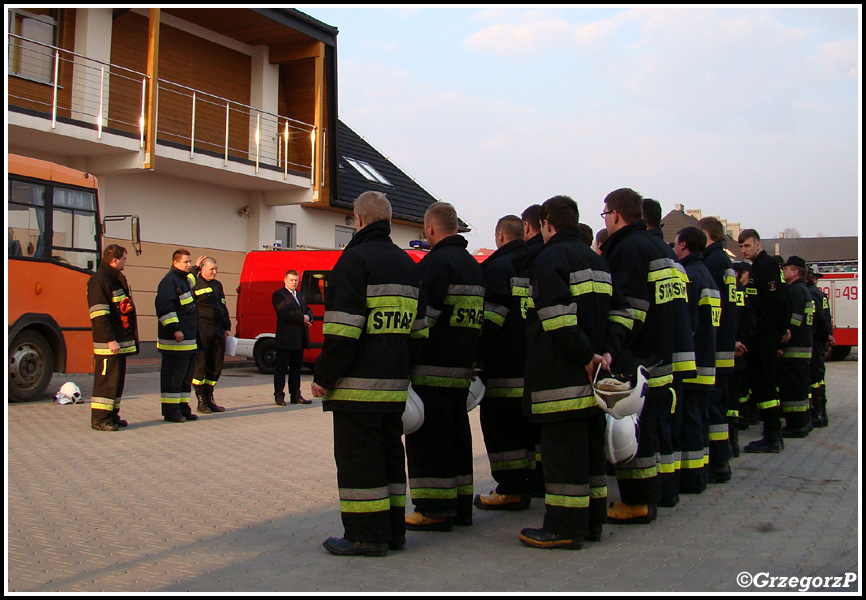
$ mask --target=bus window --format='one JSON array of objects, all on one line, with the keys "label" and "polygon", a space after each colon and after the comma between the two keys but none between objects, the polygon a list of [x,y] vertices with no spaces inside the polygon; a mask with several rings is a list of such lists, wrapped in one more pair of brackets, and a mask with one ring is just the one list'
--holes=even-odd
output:
[{"label": "bus window", "polygon": [[97,258],[97,217],[96,196],[94,192],[55,187],[53,197],[53,227],[52,258],[74,266],[91,270],[95,270]]},{"label": "bus window", "polygon": [[327,279],[330,271],[312,271],[308,270],[303,273],[300,290],[309,305],[325,303],[325,291],[327,287]]},{"label": "bus window", "polygon": [[45,204],[46,187],[39,184],[9,180],[9,199],[7,207],[7,225],[9,233],[9,256],[22,256],[42,258],[44,254]]}]

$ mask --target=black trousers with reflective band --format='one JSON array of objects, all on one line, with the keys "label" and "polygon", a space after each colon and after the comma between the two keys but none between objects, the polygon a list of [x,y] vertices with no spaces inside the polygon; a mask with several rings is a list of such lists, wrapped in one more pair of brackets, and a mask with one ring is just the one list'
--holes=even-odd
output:
[{"label": "black trousers with reflective band", "polygon": [[430,517],[456,517],[460,520],[471,519],[473,494],[473,457],[471,433],[467,409],[467,390],[463,388],[452,388],[412,385],[423,403],[425,412],[424,423],[418,431],[406,436],[406,448],[409,482],[413,502],[416,511]]},{"label": "black trousers with reflective band", "polygon": [[706,489],[708,482],[709,420],[709,407],[712,399],[713,389],[706,387],[691,387],[685,386],[683,391],[682,422],[680,437],[680,492],[685,493],[701,493]]},{"label": "black trousers with reflective band", "polygon": [[178,414],[185,416],[191,414],[189,403],[192,381],[196,364],[197,352],[179,352],[163,351],[160,375],[161,409],[163,416]]},{"label": "black trousers with reflective band", "polygon": [[[777,350],[778,344],[758,337],[759,341],[754,342],[747,355],[749,362],[749,382],[751,389],[752,402],[758,407],[764,426],[765,432],[779,432],[781,425],[782,410],[777,390]],[[761,331],[759,335],[768,335]]]},{"label": "black trousers with reflective band", "polygon": [[402,441],[402,415],[396,412],[382,413],[335,411],[333,415],[334,437],[334,450],[340,499],[341,514],[345,539],[352,541],[381,543],[399,539],[405,536],[405,498],[406,482],[404,452]]},{"label": "black trousers with reflective band", "polygon": [[671,397],[670,386],[649,388],[639,420],[639,441],[637,455],[632,461],[616,467],[615,472],[622,502],[632,505],[657,504],[661,497],[661,484],[655,456],[659,449],[657,423],[657,413],[660,405],[664,405]]},{"label": "black trousers with reflective band", "polygon": [[585,417],[577,417],[541,424],[542,450],[546,494],[543,530],[580,540],[592,528],[603,524],[606,519],[606,461],[604,451],[605,421],[604,413],[599,412]]},{"label": "black trousers with reflective band", "polygon": [[193,380],[193,384],[197,390],[201,388],[211,392],[219,379],[223,368],[225,352],[225,334],[223,330],[207,329],[202,328],[199,333],[198,348],[196,364]]},{"label": "black trousers with reflective band", "polygon": [[805,360],[780,360],[778,367],[778,378],[779,392],[782,409],[786,424],[789,428],[796,429],[809,428],[811,424],[811,414],[809,402],[810,380],[809,363]]},{"label": "black trousers with reflective band", "polygon": [[676,381],[668,388],[670,396],[666,399],[663,395],[659,395],[657,422],[660,460],[659,474],[662,498],[674,499],[678,497],[679,491],[679,477],[680,435],[682,420],[683,385],[681,381]]},{"label": "black trousers with reflective band", "polygon": [[715,387],[709,406],[709,463],[719,465],[728,462],[732,456],[728,427],[728,413],[731,402],[729,397],[730,393],[729,383],[731,374],[727,372],[717,372],[715,378]]},{"label": "black trousers with reflective band", "polygon": [[521,398],[485,398],[480,405],[480,422],[492,475],[497,484],[496,491],[501,494],[510,495],[526,494],[528,489],[530,466],[534,461],[535,445],[528,420],[521,414]]},{"label": "black trousers with reflective band", "polygon": [[120,354],[116,355],[98,355],[94,357],[94,378],[91,407],[101,410],[111,410],[119,407],[124,388],[126,368],[126,355]]}]

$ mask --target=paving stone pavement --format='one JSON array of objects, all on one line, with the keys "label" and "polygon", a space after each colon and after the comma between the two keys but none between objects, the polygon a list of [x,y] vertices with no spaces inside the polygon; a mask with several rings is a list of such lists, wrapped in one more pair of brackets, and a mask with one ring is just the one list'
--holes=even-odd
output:
[{"label": "paving stone pavement", "polygon": [[[475,512],[475,524],[446,533],[409,532],[405,550],[380,558],[330,556],[320,544],[330,535],[342,535],[332,448],[332,419],[320,405],[278,407],[273,404],[270,378],[247,366],[225,370],[215,397],[228,410],[182,424],[161,421],[157,370],[128,374],[121,414],[131,425],[117,432],[97,432],[89,428],[89,404],[59,405],[48,400],[7,406],[7,592],[329,592],[334,593],[609,592],[794,592],[801,587],[770,587],[770,577],[824,577],[820,591],[860,593],[859,361],[851,360],[827,365],[830,425],[801,440],[789,440],[780,455],[742,455],[733,461],[734,479],[696,496],[682,496],[678,507],[660,510],[658,521],[646,526],[606,525],[602,543],[588,543],[582,551],[537,550],[517,541],[521,528],[542,526],[543,502],[535,499],[527,512]],[[470,415],[475,448],[475,491],[482,494],[493,488],[476,410]],[[89,399],[90,376],[57,375],[49,389],[53,394],[65,380],[74,380]],[[758,426],[741,433],[743,445],[759,436]],[[609,500],[617,499],[616,481],[609,479]],[[310,374],[305,374],[302,391],[309,398]]]}]

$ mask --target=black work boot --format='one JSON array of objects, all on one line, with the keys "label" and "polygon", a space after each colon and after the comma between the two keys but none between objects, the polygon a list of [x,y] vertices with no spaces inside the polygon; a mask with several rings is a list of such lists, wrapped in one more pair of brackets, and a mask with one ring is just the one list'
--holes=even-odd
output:
[{"label": "black work boot", "polygon": [[119,407],[116,406],[111,412],[112,421],[120,427],[127,427],[128,421],[119,417]]},{"label": "black work boot", "polygon": [[118,424],[114,423],[112,419],[112,411],[97,409],[91,409],[91,426],[94,430],[105,431],[117,431],[119,428]]},{"label": "black work boot", "polygon": [[225,408],[216,404],[213,397],[213,391],[212,389],[207,392],[205,400],[207,406],[211,412],[224,412]]},{"label": "black work boot", "polygon": [[776,430],[770,432],[765,426],[762,438],[752,442],[745,446],[744,451],[748,453],[780,453],[784,448],[780,431]]},{"label": "black work boot", "polygon": [[739,418],[728,418],[729,428],[729,439],[733,457],[737,457],[740,455],[739,434]]},{"label": "black work boot", "polygon": [[279,391],[274,393],[274,396],[275,404],[279,406],[286,406],[285,398],[285,394],[283,391]]},{"label": "black work boot", "polygon": [[179,402],[180,414],[188,421],[193,421],[198,419],[197,415],[193,414],[188,402]]},{"label": "black work boot", "polygon": [[197,399],[197,412],[204,414],[209,414],[212,412],[207,403],[207,399],[206,392],[199,387],[195,387],[195,392]]}]

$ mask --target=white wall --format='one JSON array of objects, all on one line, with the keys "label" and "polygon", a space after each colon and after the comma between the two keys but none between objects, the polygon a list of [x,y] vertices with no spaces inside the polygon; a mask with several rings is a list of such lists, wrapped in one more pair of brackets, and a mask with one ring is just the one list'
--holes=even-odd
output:
[{"label": "white wall", "polygon": [[[329,211],[299,206],[281,206],[274,209],[274,221],[281,221],[296,224],[296,243],[300,246],[323,248],[335,248],[335,226],[352,227],[351,222],[347,226],[346,215]],[[402,225],[392,225],[392,240],[402,248],[408,248],[411,240],[420,239],[423,232],[421,228]]]}]

